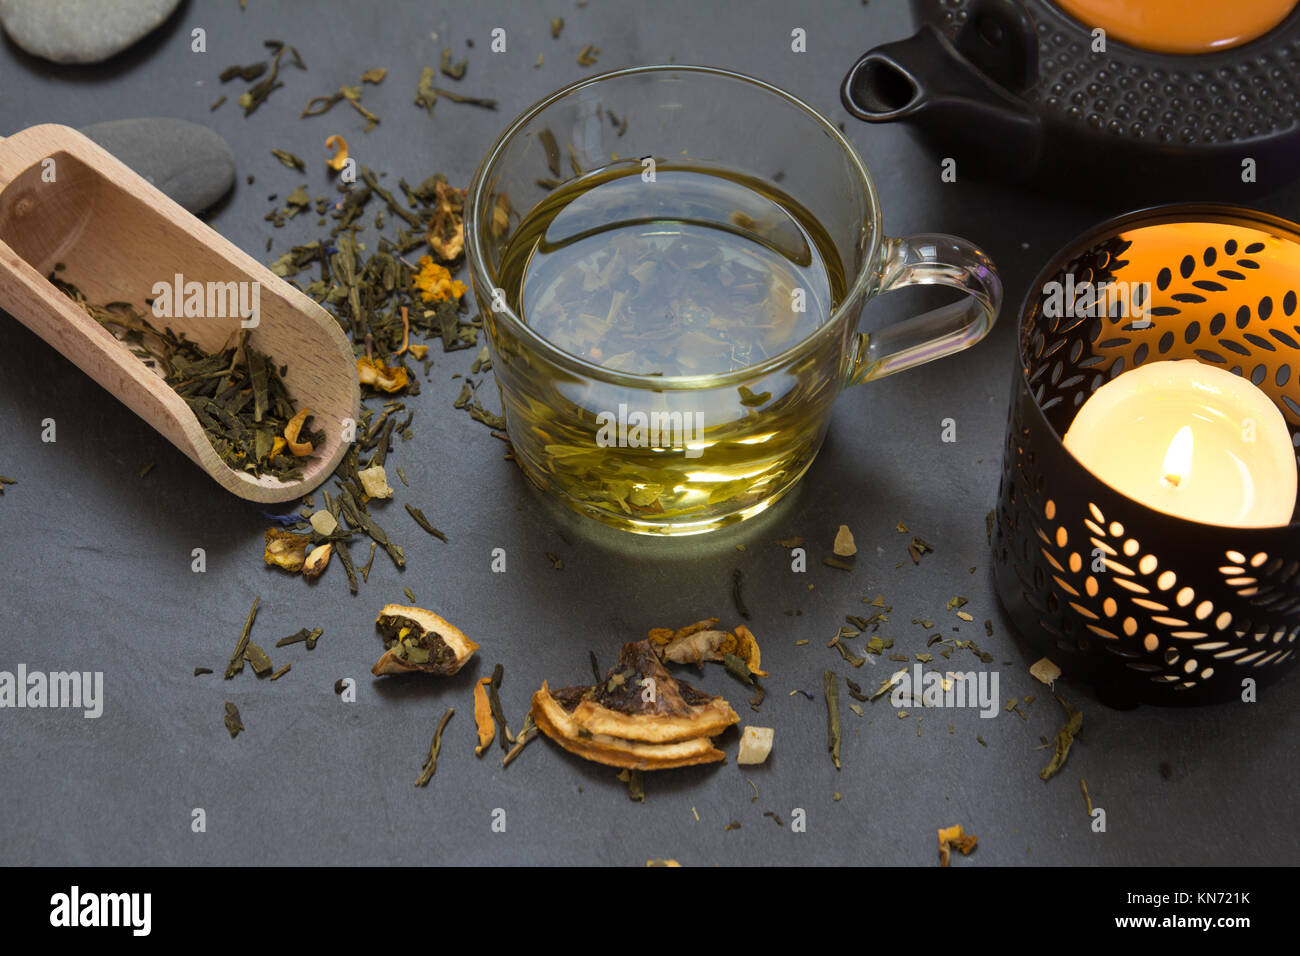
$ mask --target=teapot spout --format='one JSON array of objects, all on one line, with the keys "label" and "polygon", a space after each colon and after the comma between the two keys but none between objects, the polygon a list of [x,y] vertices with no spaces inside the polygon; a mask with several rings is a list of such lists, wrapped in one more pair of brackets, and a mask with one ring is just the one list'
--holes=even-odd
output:
[{"label": "teapot spout", "polygon": [[[974,5],[982,16],[972,16],[955,44],[931,24],[926,24],[912,37],[878,46],[864,54],[847,73],[840,89],[844,107],[856,118],[873,123],[904,121],[912,125],[925,140],[958,160],[959,165],[978,172],[1033,171],[1039,162],[1043,139],[1040,119],[1017,91],[1032,85],[1037,69],[1033,25],[1018,4],[1010,5],[994,1]],[[999,16],[1009,9],[1014,16]]]}]

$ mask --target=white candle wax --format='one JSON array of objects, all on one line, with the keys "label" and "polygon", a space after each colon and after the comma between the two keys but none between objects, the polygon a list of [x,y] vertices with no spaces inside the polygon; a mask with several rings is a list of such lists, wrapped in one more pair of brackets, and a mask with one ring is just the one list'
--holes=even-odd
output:
[{"label": "white candle wax", "polygon": [[1093,474],[1125,495],[1159,511],[1199,522],[1233,527],[1270,527],[1288,524],[1294,511],[1297,488],[1297,458],[1284,417],[1269,397],[1247,379],[1220,368],[1192,360],[1150,362],[1122,374],[1098,389],[1077,413],[1063,443]]}]

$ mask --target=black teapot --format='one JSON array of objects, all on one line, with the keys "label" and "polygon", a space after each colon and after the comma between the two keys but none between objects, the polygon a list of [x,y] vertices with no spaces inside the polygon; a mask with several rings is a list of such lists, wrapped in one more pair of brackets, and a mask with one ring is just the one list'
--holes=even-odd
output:
[{"label": "black teapot", "polygon": [[1192,53],[1156,52],[1101,35],[1048,0],[911,0],[919,31],[909,38],[878,46],[862,56],[847,73],[840,92],[845,107],[857,118],[874,123],[906,121],[940,156],[954,158],[960,171],[1069,191],[1140,197],[1152,201],[1190,193],[1201,199],[1233,199],[1273,189],[1300,175],[1300,6],[1292,9],[1267,33],[1231,48]]}]

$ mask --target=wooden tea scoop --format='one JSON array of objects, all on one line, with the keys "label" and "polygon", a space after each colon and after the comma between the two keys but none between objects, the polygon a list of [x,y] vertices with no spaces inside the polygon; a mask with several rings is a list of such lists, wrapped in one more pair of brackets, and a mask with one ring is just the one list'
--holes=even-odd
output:
[{"label": "wooden tea scoop", "polygon": [[[342,441],[346,419],[356,423],[361,403],[354,355],[339,325],[324,309],[182,208],[108,152],[71,128],[41,124],[0,140],[0,308],[11,313],[139,415],[226,488],[244,499],[276,503],[299,497],[322,483],[334,470],[349,446]],[[249,342],[278,366],[288,366],[284,381],[297,409],[310,408],[313,428],[325,432],[325,443],[303,462],[303,478],[289,483],[232,469],[218,456],[186,402],[123,343],[47,280],[57,262],[67,266],[61,276],[78,286],[92,303],[130,302],[146,314],[155,283],[174,284],[177,274],[187,283],[257,283],[259,299],[258,324],[250,330]],[[230,344],[241,329],[237,292],[224,310],[229,317],[187,317],[181,314],[149,320],[160,328],[169,327],[213,353]]]}]

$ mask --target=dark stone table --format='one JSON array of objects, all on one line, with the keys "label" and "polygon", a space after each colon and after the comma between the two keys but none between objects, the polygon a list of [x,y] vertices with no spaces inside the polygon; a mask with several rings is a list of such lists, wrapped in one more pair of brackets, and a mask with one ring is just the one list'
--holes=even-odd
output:
[{"label": "dark stone table", "polygon": [[[322,139],[341,131],[369,164],[415,183],[437,170],[464,186],[489,143],[512,117],[549,91],[593,71],[672,60],[749,72],[789,89],[846,126],[877,178],[889,232],[946,231],[976,240],[1000,265],[1009,302],[994,333],[968,353],[845,393],[823,452],[794,494],[764,517],[710,537],[676,542],[621,535],[558,510],[532,490],[484,427],[451,406],[475,351],[441,354],[417,399],[414,439],[393,452],[411,484],[397,491],[449,535],[446,545],[420,532],[393,503],[383,517],[409,555],[402,574],[381,554],[356,598],[336,566],[313,586],[262,565],[262,508],[231,496],[11,316],[0,316],[0,473],[19,479],[0,500],[0,669],[103,671],[105,703],[98,720],[66,710],[0,710],[0,863],[640,863],[663,856],[689,864],[936,864],[935,828],[959,823],[980,836],[978,852],[956,864],[1284,864],[1300,847],[1290,816],[1296,788],[1297,680],[1282,681],[1250,706],[1113,712],[1078,685],[1056,688],[1085,711],[1085,733],[1056,779],[1038,779],[1063,712],[1026,670],[1036,656],[1018,645],[992,594],[984,518],[996,495],[1018,307],[1036,270],[1074,234],[1121,209],[965,180],[941,184],[938,161],[901,130],[852,122],[838,104],[838,79],[864,48],[911,31],[903,4],[747,2],[389,3],[189,2],[158,32],[108,65],[54,68],[0,42],[0,135],[46,121],[74,125],[141,115],[172,115],[212,125],[232,144],[240,165],[237,188],[209,222],[236,243],[265,260],[319,232],[307,216],[279,231],[263,220],[269,192],[284,195],[304,179],[269,155],[275,146],[309,157],[309,191],[325,192]],[[504,711],[517,730],[534,689],[587,679],[589,649],[610,667],[622,642],[713,614],[732,624],[731,569],[740,567],[769,679],[761,715],[749,711],[748,692],[716,665],[682,676],[730,699],[745,721],[776,728],[775,750],[765,766],[737,768],[734,731],[723,738],[728,763],[647,776],[645,805],[632,802],[614,770],[582,761],[539,739],[503,772],[499,752],[474,758],[471,685],[502,661]],[[893,608],[883,633],[906,655],[926,650],[918,618],[959,625],[944,602],[963,594],[976,621],[961,628],[994,655],[1003,697],[1037,695],[1025,712],[983,720],[967,709],[899,719],[884,699],[854,715],[842,687],[843,771],[827,755],[823,670],[872,686],[901,665],[877,658],[856,671],[825,643],[878,592]],[[405,603],[404,587],[482,644],[476,660],[454,679],[371,679],[369,668],[382,649],[372,623],[382,603]],[[308,64],[249,119],[216,80],[225,65],[260,60],[267,37],[297,44]],[[411,104],[419,71],[448,44],[471,59],[463,91],[501,100],[498,112],[440,104],[433,120]],[[263,599],[253,637],[294,669],[279,681],[220,677],[253,597]],[[298,119],[303,104],[380,65],[391,72],[364,100],[383,120],[372,133],[342,105],[326,119]],[[854,530],[861,554],[851,574],[819,564],[841,522]],[[456,707],[429,788],[412,787],[438,717]],[[1257,207],[1300,217],[1300,192],[1260,182]],[[923,296],[905,293],[871,303],[866,322],[881,323],[921,307]],[[326,629],[318,648],[271,649],[275,640],[308,625]],[[808,538],[811,568],[795,575],[776,538]],[[1107,832],[1092,833],[1079,778],[1106,812]],[[898,521],[937,548],[914,566]],[[226,699],[237,703],[247,730],[232,741],[221,722]],[[357,701],[345,704],[332,688],[342,676],[356,679]],[[584,70],[574,59],[588,42],[600,47],[598,65]],[[487,52],[492,27],[508,29],[508,53]],[[790,52],[792,28],[806,28],[808,53]],[[207,53],[191,53],[192,28],[206,29]],[[507,573],[491,573],[492,549],[507,550]],[[941,442],[942,419],[956,419],[958,441]],[[207,573],[191,571],[192,549],[206,549]],[[57,421],[57,443],[40,439],[45,418]],[[549,37],[550,16],[566,18],[561,38]],[[207,832],[192,832],[195,808],[203,808]],[[220,91],[232,100],[209,114]]]}]

